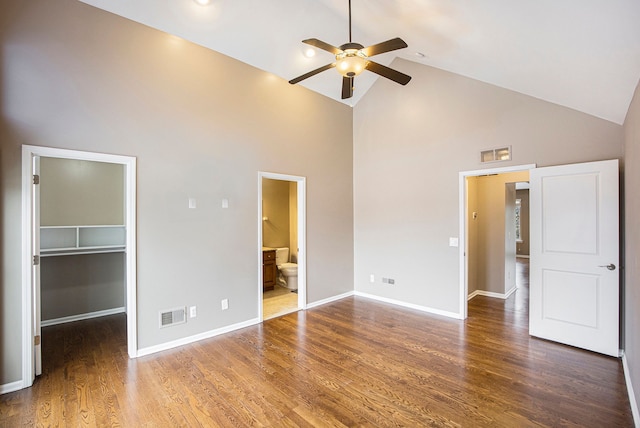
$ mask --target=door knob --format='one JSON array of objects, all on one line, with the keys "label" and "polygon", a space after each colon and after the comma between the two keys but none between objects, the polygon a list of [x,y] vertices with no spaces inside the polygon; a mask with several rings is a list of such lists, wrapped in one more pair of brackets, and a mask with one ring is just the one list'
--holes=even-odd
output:
[{"label": "door knob", "polygon": [[616,265],[612,263],[611,264],[605,265],[599,265],[599,267],[606,267],[607,269],[612,271],[616,269]]}]

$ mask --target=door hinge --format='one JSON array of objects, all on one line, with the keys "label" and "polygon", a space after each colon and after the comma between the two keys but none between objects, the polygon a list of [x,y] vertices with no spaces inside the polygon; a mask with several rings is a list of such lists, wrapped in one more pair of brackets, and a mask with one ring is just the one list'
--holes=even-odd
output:
[{"label": "door hinge", "polygon": [[38,175],[33,175],[33,184],[36,185],[40,184],[40,176]]},{"label": "door hinge", "polygon": [[35,336],[34,337],[34,346],[36,346],[40,345],[41,341],[41,336],[39,335]]},{"label": "door hinge", "polygon": [[33,265],[35,266],[40,264],[40,256],[38,255],[34,255],[33,258]]}]

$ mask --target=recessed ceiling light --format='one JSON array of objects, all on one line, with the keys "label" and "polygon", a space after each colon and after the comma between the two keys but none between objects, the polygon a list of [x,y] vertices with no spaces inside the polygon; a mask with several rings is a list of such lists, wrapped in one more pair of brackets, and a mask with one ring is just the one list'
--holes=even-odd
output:
[{"label": "recessed ceiling light", "polygon": [[211,0],[194,0],[196,3],[202,6],[205,6],[210,4],[211,2]]}]

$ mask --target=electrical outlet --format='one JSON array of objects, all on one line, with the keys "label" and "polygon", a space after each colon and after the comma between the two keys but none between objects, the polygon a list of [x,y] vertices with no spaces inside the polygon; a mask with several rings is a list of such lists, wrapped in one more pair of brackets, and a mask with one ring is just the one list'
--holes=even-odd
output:
[{"label": "electrical outlet", "polygon": [[371,274],[370,277],[370,283],[374,283],[375,282],[375,278],[374,274]]},{"label": "electrical outlet", "polygon": [[189,311],[190,309],[190,318],[195,318],[197,315],[197,310],[196,306],[190,306]]},{"label": "electrical outlet", "polygon": [[389,284],[391,285],[395,284],[395,280],[390,278],[384,278],[383,276],[382,281],[382,283]]},{"label": "electrical outlet", "polygon": [[228,299],[223,299],[221,302],[221,309],[223,310],[227,310],[229,308],[229,304]]}]

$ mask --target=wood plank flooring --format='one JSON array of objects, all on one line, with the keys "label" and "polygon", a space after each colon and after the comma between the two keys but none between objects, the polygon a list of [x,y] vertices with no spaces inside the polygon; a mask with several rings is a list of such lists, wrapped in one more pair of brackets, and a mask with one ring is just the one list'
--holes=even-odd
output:
[{"label": "wood plank flooring", "polygon": [[255,326],[165,352],[133,360],[127,359],[124,315],[49,327],[43,330],[44,372],[32,388],[0,396],[0,426],[98,426],[149,427],[200,426],[354,427],[421,426],[525,427],[532,426],[632,427],[633,423],[620,360],[529,337],[527,332],[526,287],[521,287],[507,302],[479,296],[469,303],[469,318],[463,322],[355,297],[273,319]]}]

